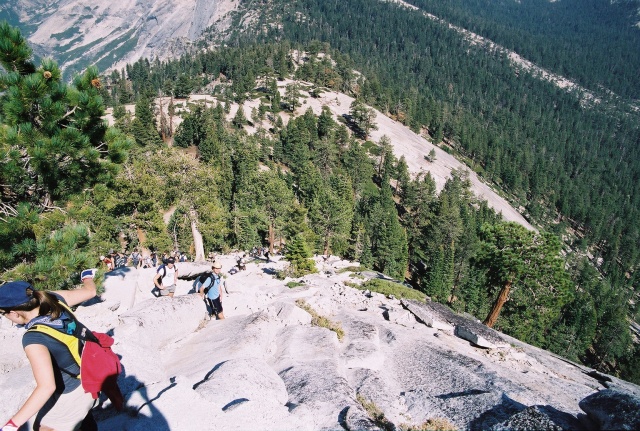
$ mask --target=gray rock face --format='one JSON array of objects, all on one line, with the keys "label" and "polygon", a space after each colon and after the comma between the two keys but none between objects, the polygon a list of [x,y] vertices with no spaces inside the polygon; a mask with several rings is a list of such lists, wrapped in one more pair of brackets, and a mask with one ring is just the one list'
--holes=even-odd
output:
[{"label": "gray rock face", "polygon": [[428,326],[433,328],[452,331],[454,327],[448,323],[445,319],[440,318],[438,314],[434,313],[434,309],[428,305],[426,305],[431,303],[423,303],[412,300],[401,300],[401,304],[416,317],[416,319]]},{"label": "gray rock face", "polygon": [[[533,429],[637,428],[639,387],[604,374],[591,373],[583,367],[489,330],[489,341],[509,340],[509,347],[502,349],[481,349],[447,331],[416,322],[407,326],[403,320],[388,318],[401,312],[424,315],[453,327],[475,328],[476,323],[435,304],[411,304],[403,311],[399,301],[373,292],[370,298],[342,283],[350,280],[348,274],[305,276],[305,289],[287,289],[284,282],[265,275],[265,270],[284,263],[249,263],[247,270],[227,278],[229,292],[224,298],[226,320],[204,320],[204,304],[198,295],[188,294],[191,282],[180,279],[175,298],[151,298],[147,287],[154,270],[122,271],[110,276],[102,300],[94,301],[75,312],[87,326],[113,330],[116,343],[112,349],[122,357],[124,371],[119,380],[130,414],[117,414],[106,401],[93,411],[101,429],[110,430],[276,430],[398,429],[402,423],[416,428],[427,421],[440,422],[461,430]],[[20,348],[21,328],[1,324],[0,337],[5,348],[17,351],[13,356],[4,355],[0,385],[0,417],[11,417],[34,388],[32,374]],[[317,312],[344,330],[342,341],[330,328],[312,325],[310,315],[295,304],[301,298]],[[180,274],[195,273],[200,269],[184,265]],[[223,256],[223,265],[233,266],[233,258]],[[377,419],[369,415],[374,411],[381,412]],[[618,389],[604,391],[606,384]],[[473,330],[484,338],[485,332]]]},{"label": "gray rock face", "polygon": [[480,347],[492,349],[497,347],[496,345],[490,342],[486,339],[477,333],[472,330],[467,328],[466,326],[459,325],[455,327],[454,334],[459,337],[468,341],[469,341],[475,345]]},{"label": "gray rock face", "polygon": [[536,406],[532,406],[525,409],[509,418],[508,420],[492,426],[489,430],[494,431],[514,431],[537,430],[560,431],[566,429],[555,423],[548,415],[543,412]]},{"label": "gray rock face", "polygon": [[636,396],[616,390],[606,389],[589,396],[582,400],[579,404],[580,408],[586,412],[588,416],[598,425],[599,429],[612,430],[636,430],[640,429],[640,397]]},{"label": "gray rock face", "polygon": [[[214,26],[220,30],[226,29],[230,23],[228,13],[235,10],[240,2],[236,0],[154,0],[95,2],[85,0],[63,0],[52,2],[26,1],[10,1],[7,7],[18,16],[25,26],[35,28],[34,33],[26,35],[40,55],[63,59],[61,65],[66,72],[78,71],[93,63],[99,63],[102,70],[117,63],[116,68],[144,57],[165,59],[185,53],[207,28]],[[71,51],[82,52],[82,55],[67,55]]]},{"label": "gray rock face", "polygon": [[347,430],[360,431],[382,431],[382,429],[368,416],[366,412],[359,408],[355,406],[350,406],[346,408],[344,424]]}]

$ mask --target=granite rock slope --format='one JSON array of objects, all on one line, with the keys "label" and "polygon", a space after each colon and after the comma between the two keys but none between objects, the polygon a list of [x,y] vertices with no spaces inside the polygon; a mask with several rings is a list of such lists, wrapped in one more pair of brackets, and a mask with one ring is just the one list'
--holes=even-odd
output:
[{"label": "granite rock slope", "polygon": [[[113,331],[116,342],[114,349],[122,358],[124,372],[119,381],[127,402],[127,413],[116,413],[105,400],[94,411],[101,430],[249,429],[280,430],[382,429],[440,421],[454,428],[471,430],[527,428],[566,429],[605,429],[613,425],[631,430],[637,423],[640,387],[599,373],[483,327],[468,317],[459,316],[438,304],[402,301],[375,293],[367,294],[344,284],[362,280],[338,269],[354,264],[334,259],[316,260],[323,271],[303,278],[301,287],[290,289],[270,274],[288,264],[258,260],[248,263],[247,270],[226,277],[228,294],[224,295],[225,321],[208,320],[202,300],[192,292],[193,280],[207,265],[180,264],[181,279],[174,299],[151,296],[152,269],[137,270],[128,268],[107,274],[106,292],[94,302],[78,309],[77,314],[90,328]],[[21,329],[8,326],[6,319],[0,327],[3,349],[0,380],[0,417],[9,417],[33,389],[33,378],[19,345]],[[302,299],[315,314],[328,318],[341,332],[314,325],[310,314],[299,306]],[[491,342],[482,347],[459,330]],[[224,268],[231,268],[236,257],[224,256]],[[623,402],[628,415],[622,416],[614,408]]]}]

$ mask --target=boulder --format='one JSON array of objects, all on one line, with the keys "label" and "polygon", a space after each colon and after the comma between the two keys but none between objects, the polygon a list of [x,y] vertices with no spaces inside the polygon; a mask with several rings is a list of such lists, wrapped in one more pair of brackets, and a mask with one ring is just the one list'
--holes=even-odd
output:
[{"label": "boulder", "polygon": [[415,315],[417,319],[423,322],[428,326],[438,329],[454,331],[456,335],[473,343],[479,346],[487,348],[501,348],[508,347],[509,343],[496,331],[469,317],[460,316],[444,305],[430,301],[423,303],[416,301],[403,299],[401,302],[404,307]]},{"label": "boulder", "polygon": [[402,306],[412,313],[416,318],[419,321],[432,328],[447,331],[453,331],[453,326],[449,324],[446,320],[442,319],[434,312],[433,307],[430,307],[423,303],[413,300],[402,299],[401,302]]},{"label": "boulder", "polygon": [[347,430],[360,431],[383,431],[367,414],[361,407],[352,405],[346,408],[344,420],[344,425]]},{"label": "boulder", "polygon": [[383,317],[390,322],[410,328],[414,328],[416,325],[416,319],[412,313],[406,310],[401,309],[397,308],[390,308],[383,311]]},{"label": "boulder", "polygon": [[488,429],[492,431],[520,431],[535,430],[558,431],[563,431],[564,428],[554,422],[547,414],[543,412],[536,406],[531,406],[512,416],[507,420],[494,425]]},{"label": "boulder", "polygon": [[469,341],[475,345],[479,347],[485,348],[492,349],[496,348],[496,345],[490,342],[476,332],[475,332],[465,326],[459,325],[455,327],[454,334],[458,337]]},{"label": "boulder", "polygon": [[599,429],[614,430],[636,430],[640,429],[640,397],[627,393],[612,389],[605,389],[588,396],[579,402],[579,406],[587,415],[590,419],[598,425]]},{"label": "boulder", "polygon": [[310,324],[312,319],[311,315],[294,304],[286,302],[277,302],[267,307],[266,311],[269,315],[287,325],[305,325]]}]

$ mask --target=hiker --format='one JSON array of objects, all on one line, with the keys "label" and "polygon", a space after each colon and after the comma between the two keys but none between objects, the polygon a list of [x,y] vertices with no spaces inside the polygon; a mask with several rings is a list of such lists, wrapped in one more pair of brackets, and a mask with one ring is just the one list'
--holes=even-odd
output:
[{"label": "hiker", "polygon": [[222,289],[224,281],[222,280],[220,275],[222,266],[221,263],[216,261],[212,265],[212,273],[202,283],[199,290],[200,295],[203,296],[211,308],[212,312],[221,320],[225,318],[223,313],[222,300]]},{"label": "hiker", "polygon": [[147,268],[151,268],[153,265],[152,259],[151,256],[147,255],[145,255],[142,260],[142,267],[143,269]]},{"label": "hiker", "polygon": [[106,267],[106,271],[108,272],[114,269],[113,262],[111,255],[106,255],[108,256],[100,256],[100,260]]},{"label": "hiker", "polygon": [[154,284],[160,291],[160,296],[166,296],[173,297],[175,292],[178,276],[178,270],[175,266],[175,259],[171,257],[166,259],[166,263],[160,266],[157,270],[154,279]]},{"label": "hiker", "polygon": [[246,270],[246,252],[243,256],[238,259],[237,263],[238,269],[239,271]]},{"label": "hiker", "polygon": [[134,248],[134,250],[129,257],[128,260],[132,265],[133,267],[137,269],[142,267],[142,256],[140,253],[138,248]]},{"label": "hiker", "polygon": [[152,265],[154,267],[158,266],[157,265],[157,253],[154,251],[152,251],[150,256]]},{"label": "hiker", "polygon": [[[3,431],[15,431],[37,413],[33,429],[46,430],[77,430],[94,405],[94,399],[91,393],[85,392],[79,379],[65,371],[79,373],[80,368],[67,347],[49,336],[40,332],[28,331],[23,335],[22,343],[36,382],[35,389],[21,407],[2,428]],[[74,290],[62,290],[54,292],[36,290],[26,281],[13,281],[0,286],[0,314],[16,325],[25,325],[26,330],[39,323],[54,326],[61,323],[66,313],[63,303],[70,307],[77,305],[96,296],[96,287],[94,283],[95,269],[82,271],[82,287]]]},{"label": "hiker", "polygon": [[127,261],[126,257],[123,253],[117,252],[115,253],[114,264],[115,268],[118,268],[125,267]]}]

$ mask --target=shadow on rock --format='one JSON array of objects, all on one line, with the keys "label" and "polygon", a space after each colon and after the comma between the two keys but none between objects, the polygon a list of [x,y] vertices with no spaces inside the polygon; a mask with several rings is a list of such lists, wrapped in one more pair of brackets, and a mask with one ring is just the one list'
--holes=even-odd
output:
[{"label": "shadow on rock", "polygon": [[589,396],[580,401],[579,405],[582,410],[586,412],[588,418],[594,421],[600,429],[632,430],[636,430],[640,429],[640,397],[615,389],[605,389]]},{"label": "shadow on rock", "polygon": [[585,429],[583,424],[575,417],[568,413],[556,409],[550,406],[532,406],[528,407],[509,398],[506,394],[502,394],[502,402],[486,412],[470,423],[469,428],[472,431],[489,430],[496,431],[519,430],[527,430],[542,429],[554,431],[571,430],[581,430]]},{"label": "shadow on rock", "polygon": [[139,380],[134,376],[129,376],[123,377],[122,374],[119,380],[119,385],[126,399],[125,408],[123,412],[117,412],[114,408],[110,407],[105,409],[95,408],[93,412],[100,429],[109,430],[141,430],[170,431],[169,423],[162,413],[155,407],[154,402],[164,395],[164,393],[176,386],[174,379],[170,379],[170,384],[153,396],[149,394],[148,389],[144,383]]},{"label": "shadow on rock", "polygon": [[265,274],[274,276],[277,275],[277,270],[276,270],[273,268],[262,268],[262,270]]}]

